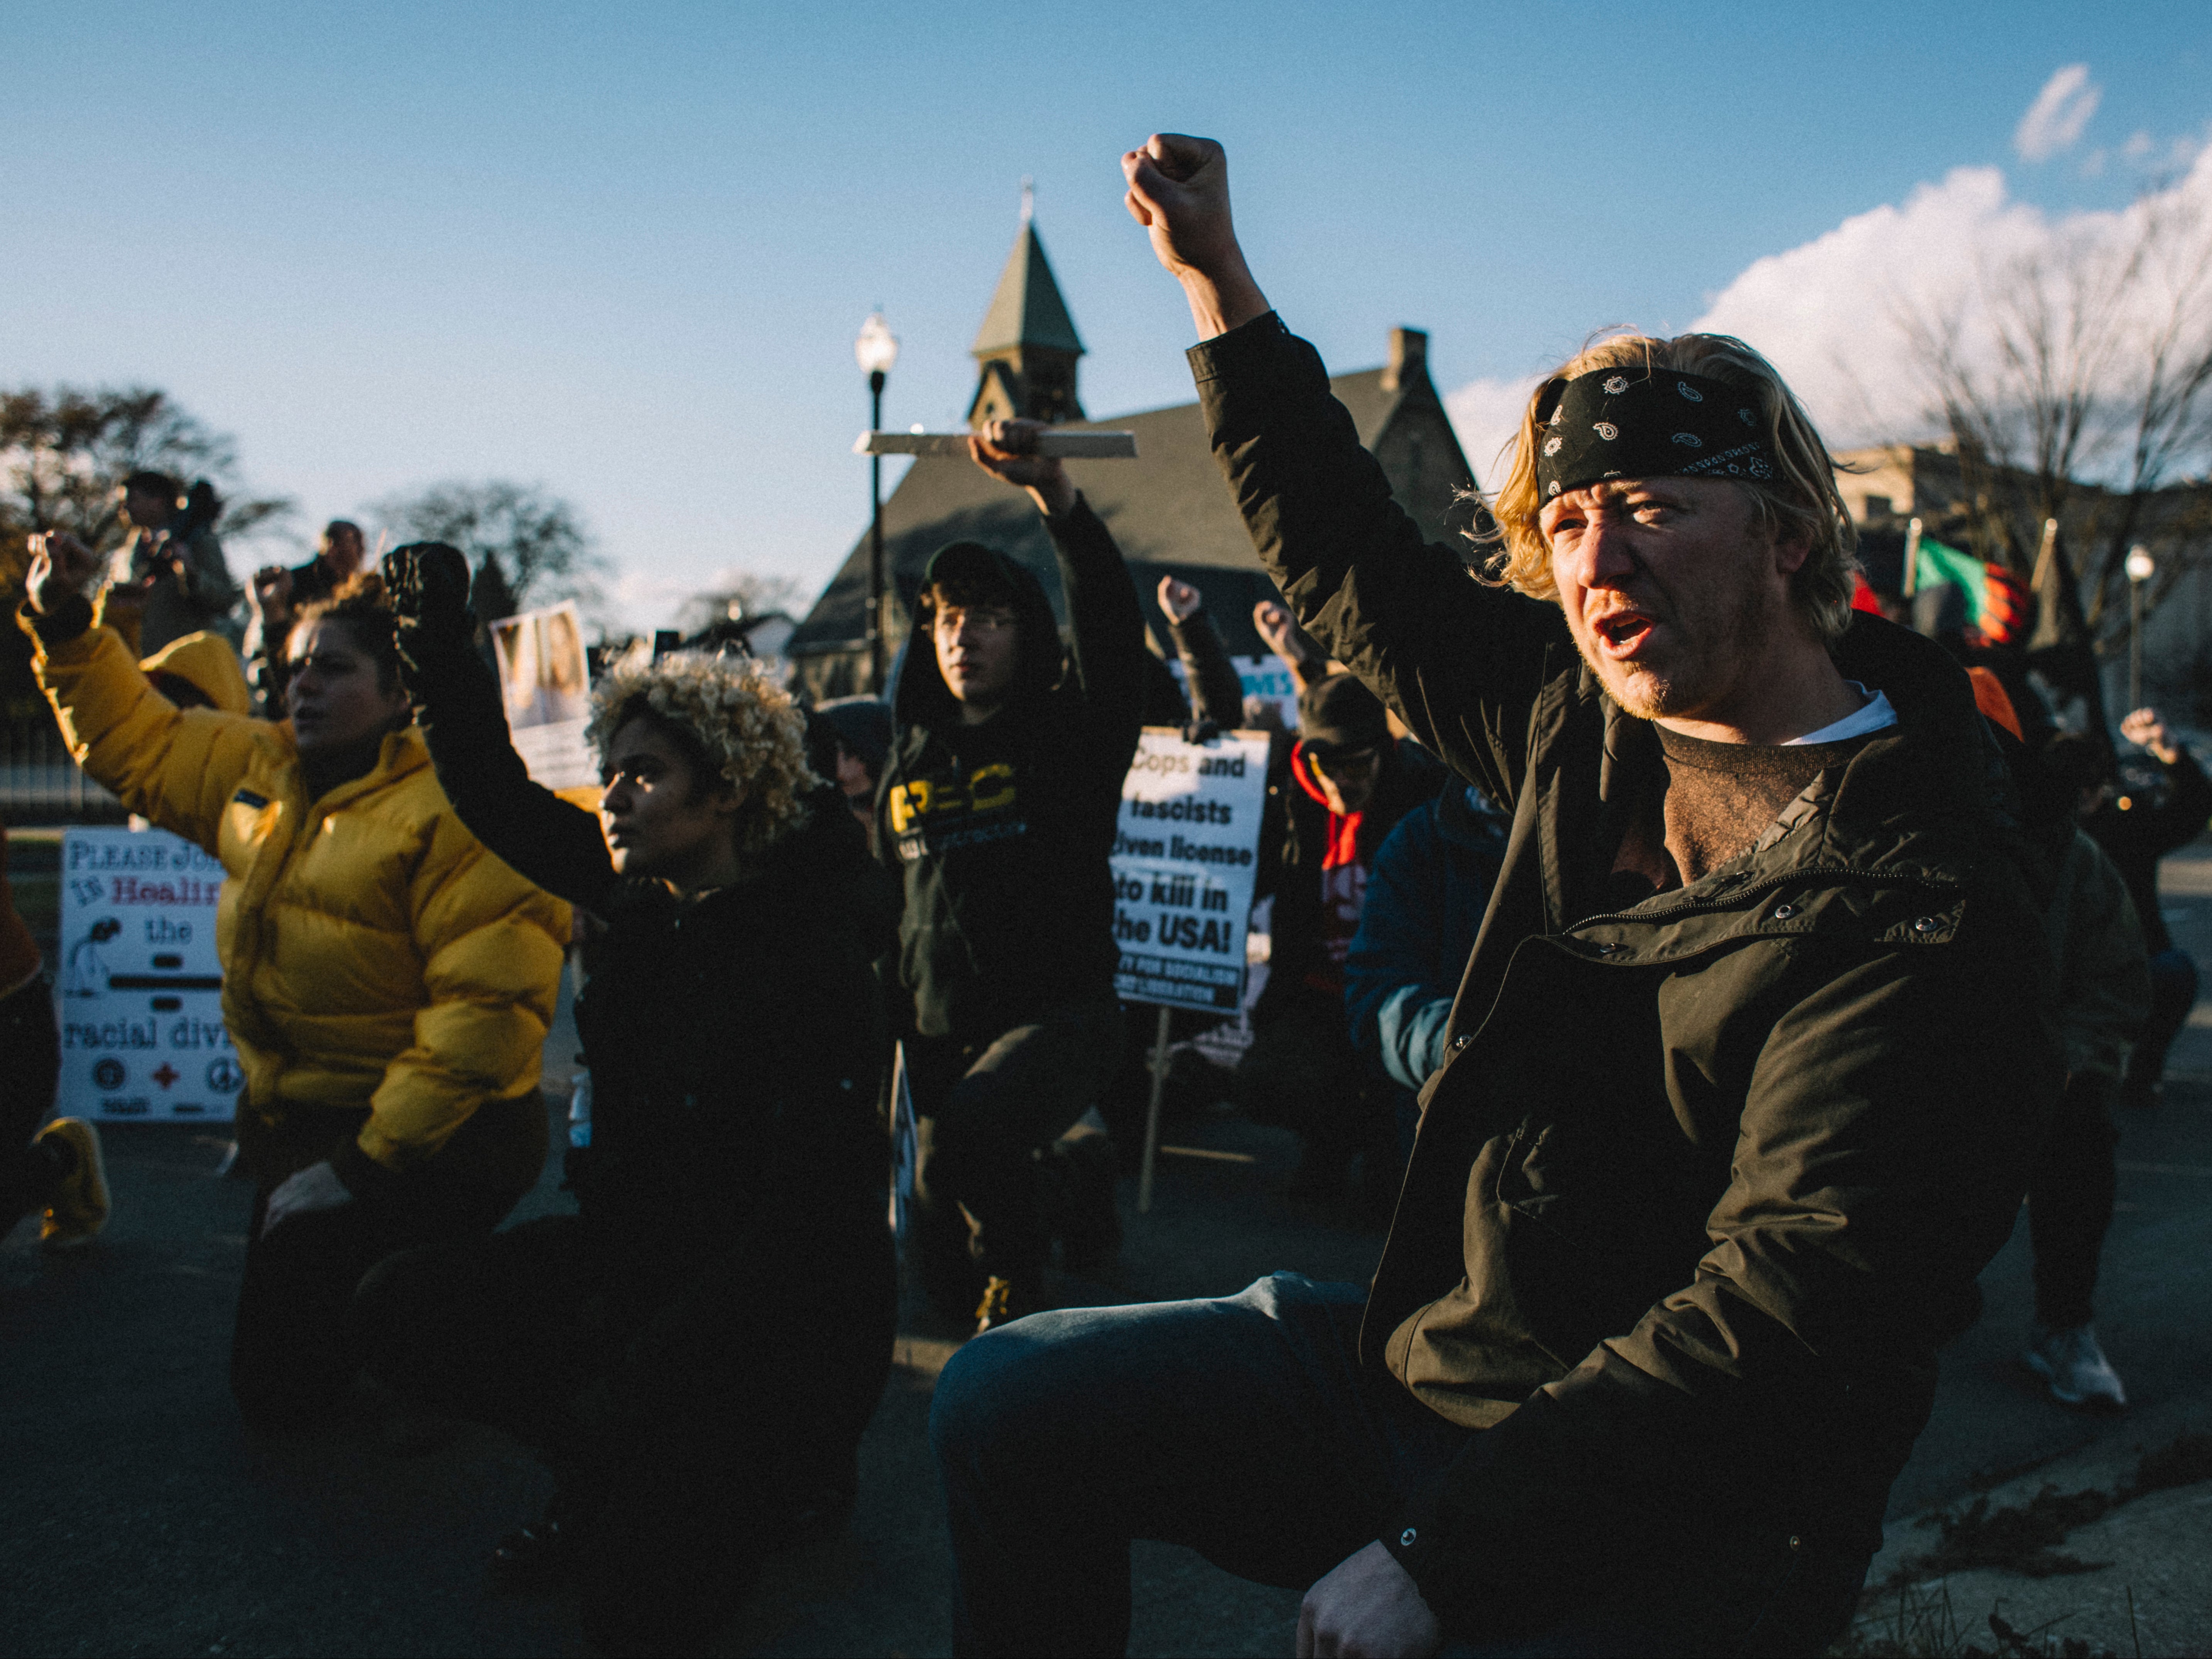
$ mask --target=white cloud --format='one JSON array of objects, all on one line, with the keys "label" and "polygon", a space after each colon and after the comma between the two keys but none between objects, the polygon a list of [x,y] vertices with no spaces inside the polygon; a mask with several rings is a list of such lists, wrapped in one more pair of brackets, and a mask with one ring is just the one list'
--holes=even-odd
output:
[{"label": "white cloud", "polygon": [[[1904,318],[1958,315],[1968,356],[1995,353],[1980,313],[1982,273],[2083,244],[2116,247],[2134,243],[2143,215],[2172,207],[2178,197],[2193,197],[2203,214],[2212,215],[2212,149],[2199,149],[2191,171],[2165,190],[2148,194],[2123,210],[2051,215],[2008,198],[2002,173],[1991,167],[1956,168],[1941,184],[1921,185],[1902,206],[1878,207],[1795,249],[1754,262],[1717,298],[1695,329],[1739,335],[1767,355],[1796,391],[1832,444],[1843,447],[1914,435],[1930,430],[1928,392],[1906,337]],[[2127,301],[2148,315],[2168,301],[2157,275],[2147,274],[2129,288]]]},{"label": "white cloud", "polygon": [[2023,160],[2038,164],[2069,149],[2079,138],[2100,100],[2101,88],[2090,81],[2088,65],[2076,63],[2061,68],[2051,76],[2020,121],[2014,137],[2014,149]]},{"label": "white cloud", "polygon": [[1510,448],[1518,435],[1520,419],[1540,377],[1532,376],[1519,380],[1481,379],[1464,386],[1445,396],[1446,408],[1480,488],[1492,492],[1502,485],[1510,459]]},{"label": "white cloud", "polygon": [[[1715,298],[1693,330],[1738,335],[1771,359],[1805,403],[1826,439],[1838,449],[1931,434],[1936,429],[1928,385],[1907,339],[1905,318],[1958,315],[1969,360],[1993,361],[1994,349],[1980,312],[1983,273],[2084,241],[2113,246],[2133,243],[2142,215],[2173,206],[2178,197],[2192,197],[2212,223],[2212,146],[2190,141],[2188,170],[2174,183],[2118,211],[2051,215],[2009,197],[2002,171],[1988,167],[1956,168],[1938,183],[1920,185],[1902,204],[1876,207],[1795,248],[1753,262]],[[1534,380],[1480,380],[1449,393],[1446,403],[1480,483],[1494,489],[1504,473],[1497,453],[1514,434]],[[2160,279],[2146,276],[2130,290],[2130,301],[2148,313],[2166,301]]]}]

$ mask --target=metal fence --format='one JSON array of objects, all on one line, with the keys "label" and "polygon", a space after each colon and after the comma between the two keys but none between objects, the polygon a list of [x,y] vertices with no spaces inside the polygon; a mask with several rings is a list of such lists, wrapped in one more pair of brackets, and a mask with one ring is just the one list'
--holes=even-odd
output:
[{"label": "metal fence", "polygon": [[121,823],[126,816],[118,799],[86,775],[70,757],[60,734],[51,726],[0,726],[0,819],[11,825]]}]

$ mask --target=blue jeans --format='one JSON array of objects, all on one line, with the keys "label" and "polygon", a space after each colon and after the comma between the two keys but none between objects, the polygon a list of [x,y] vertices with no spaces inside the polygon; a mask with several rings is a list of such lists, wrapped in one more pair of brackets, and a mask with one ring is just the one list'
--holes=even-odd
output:
[{"label": "blue jeans", "polygon": [[[1239,1577],[1302,1589],[1368,1544],[1441,1474],[1472,1433],[1433,1413],[1390,1378],[1361,1368],[1356,1349],[1364,1291],[1279,1273],[1232,1297],[1038,1314],[973,1340],[947,1364],[937,1389],[930,1429],[945,1492],[957,1572],[956,1650],[969,1655],[1121,1653],[1130,1620],[1129,1541],[1139,1537],[1186,1545]],[[1559,1632],[1510,1648],[1452,1649],[1477,1654],[1654,1651],[1632,1632]]]}]

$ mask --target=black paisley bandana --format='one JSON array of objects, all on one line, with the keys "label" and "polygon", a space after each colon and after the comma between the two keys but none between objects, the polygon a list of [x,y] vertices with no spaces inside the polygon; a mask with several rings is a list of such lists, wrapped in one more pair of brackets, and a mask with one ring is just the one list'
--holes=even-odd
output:
[{"label": "black paisley bandana", "polygon": [[1706,377],[1641,368],[1614,368],[1549,382],[1538,405],[1537,483],[1543,500],[1608,479],[1681,476],[1771,481],[1778,471],[1753,393]]}]

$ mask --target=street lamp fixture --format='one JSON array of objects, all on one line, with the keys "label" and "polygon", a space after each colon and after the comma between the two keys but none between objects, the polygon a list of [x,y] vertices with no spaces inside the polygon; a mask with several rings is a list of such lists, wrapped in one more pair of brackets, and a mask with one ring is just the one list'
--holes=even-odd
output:
[{"label": "street lamp fixture", "polygon": [[2124,568],[2130,586],[2130,675],[2129,708],[2133,709],[2142,708],[2142,639],[2145,586],[2155,572],[2155,562],[2144,546],[2137,544],[2128,553]]},{"label": "street lamp fixture", "polygon": [[[879,455],[870,455],[872,508],[869,604],[866,632],[869,666],[869,690],[878,696],[884,695],[885,672],[883,622],[886,581]],[[867,375],[871,398],[871,431],[882,428],[882,399],[887,375],[896,361],[900,343],[879,310],[871,313],[863,325],[854,343],[855,362]]]}]

